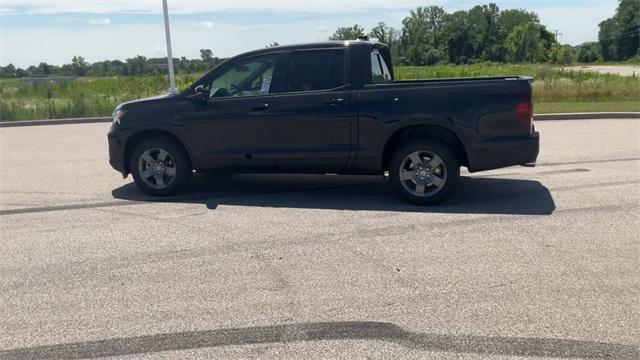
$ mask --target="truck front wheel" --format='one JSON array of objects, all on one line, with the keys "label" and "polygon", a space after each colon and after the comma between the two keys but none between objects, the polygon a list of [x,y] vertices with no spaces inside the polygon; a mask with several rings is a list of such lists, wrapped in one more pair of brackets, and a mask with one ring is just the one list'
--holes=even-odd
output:
[{"label": "truck front wheel", "polygon": [[153,196],[162,196],[173,195],[177,193],[188,185],[191,179],[192,173],[192,166],[186,153],[182,147],[170,139],[163,137],[153,137],[143,141],[134,148],[129,164],[136,184],[140,188],[146,193]]},{"label": "truck front wheel", "polygon": [[457,185],[460,173],[460,163],[453,151],[445,145],[436,141],[430,140],[428,141],[413,141],[402,146],[396,150],[392,156],[390,163],[389,175],[396,192],[409,202],[420,205],[434,204],[441,201],[450,196]]}]

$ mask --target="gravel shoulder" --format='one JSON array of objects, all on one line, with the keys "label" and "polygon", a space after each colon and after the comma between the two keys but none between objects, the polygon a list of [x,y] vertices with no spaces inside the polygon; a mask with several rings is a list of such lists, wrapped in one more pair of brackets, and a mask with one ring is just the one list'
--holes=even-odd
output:
[{"label": "gravel shoulder", "polygon": [[615,74],[623,76],[640,76],[640,65],[595,65],[591,66],[576,66],[564,67],[561,69],[575,71],[593,72],[609,74]]}]

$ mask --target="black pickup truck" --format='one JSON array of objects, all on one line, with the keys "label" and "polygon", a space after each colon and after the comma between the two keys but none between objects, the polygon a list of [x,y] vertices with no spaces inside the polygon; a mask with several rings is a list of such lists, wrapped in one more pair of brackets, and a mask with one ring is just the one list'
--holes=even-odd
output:
[{"label": "black pickup truck", "polygon": [[539,135],[532,124],[531,77],[489,77],[395,81],[388,49],[384,44],[366,41],[345,41],[266,48],[236,56],[209,72],[185,90],[177,94],[133,101],[118,105],[113,114],[113,123],[108,135],[110,164],[125,177],[131,172],[137,185],[148,194],[160,196],[174,194],[189,184],[193,171],[364,174],[382,174],[388,171],[392,185],[405,199],[418,204],[433,204],[450,195],[456,186],[462,165],[474,172],[516,165],[535,164],[539,149]]}]

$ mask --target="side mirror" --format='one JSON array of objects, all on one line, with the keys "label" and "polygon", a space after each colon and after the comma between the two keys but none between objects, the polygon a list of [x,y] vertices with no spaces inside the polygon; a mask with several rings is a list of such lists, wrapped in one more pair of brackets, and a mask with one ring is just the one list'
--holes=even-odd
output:
[{"label": "side mirror", "polygon": [[209,95],[207,90],[205,89],[204,85],[197,85],[193,90],[193,94],[186,96],[188,97],[186,98],[199,100],[205,102],[207,101]]},{"label": "side mirror", "polygon": [[199,95],[207,96],[208,95],[206,90],[205,89],[204,85],[201,84],[201,85],[196,86],[194,89],[194,94]]}]

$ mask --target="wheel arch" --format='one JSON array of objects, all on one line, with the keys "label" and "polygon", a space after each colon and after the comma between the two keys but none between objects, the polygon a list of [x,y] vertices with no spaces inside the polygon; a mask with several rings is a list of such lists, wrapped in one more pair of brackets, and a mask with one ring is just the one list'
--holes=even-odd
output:
[{"label": "wheel arch", "polygon": [[126,174],[131,172],[130,163],[130,158],[135,147],[143,140],[153,137],[164,137],[174,142],[183,148],[192,166],[194,166],[194,160],[189,148],[185,144],[178,135],[166,130],[152,129],[144,129],[135,132],[128,137],[124,151],[124,164]]},{"label": "wheel arch", "polygon": [[459,136],[450,129],[441,125],[423,124],[416,124],[403,127],[394,131],[391,135],[387,137],[381,158],[381,166],[384,172],[388,170],[392,155],[402,144],[414,139],[435,139],[450,147],[458,158],[461,165],[468,167],[469,163],[467,151]]}]

